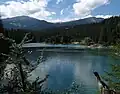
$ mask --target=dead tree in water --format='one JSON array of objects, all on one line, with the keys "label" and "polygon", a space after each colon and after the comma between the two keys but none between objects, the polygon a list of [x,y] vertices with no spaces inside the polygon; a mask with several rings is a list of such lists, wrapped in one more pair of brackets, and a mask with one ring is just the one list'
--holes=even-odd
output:
[{"label": "dead tree in water", "polygon": [[98,84],[100,88],[100,93],[103,94],[120,94],[120,92],[116,91],[110,89],[108,85],[103,81],[102,80],[98,73],[99,72],[93,72],[95,76],[97,79]]}]

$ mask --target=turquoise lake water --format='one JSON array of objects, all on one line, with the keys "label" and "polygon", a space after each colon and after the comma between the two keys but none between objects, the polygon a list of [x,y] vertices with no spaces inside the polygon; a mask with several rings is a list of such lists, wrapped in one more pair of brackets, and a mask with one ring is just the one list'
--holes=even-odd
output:
[{"label": "turquoise lake water", "polygon": [[32,75],[30,78],[30,79],[34,79],[38,76],[42,78],[43,78],[48,74],[50,75],[48,79],[44,84],[44,88],[48,88],[52,90],[52,91],[56,91],[58,90],[62,92],[63,91],[72,87],[75,82],[79,87],[78,93],[74,93],[77,94],[95,94],[98,89],[98,85],[95,76],[93,75],[93,71],[97,71],[100,75],[104,75],[105,71],[109,71],[110,67],[109,67],[111,63],[115,63],[120,62],[120,60],[115,58],[110,55],[109,56],[109,51],[105,50],[76,50],[58,49],[45,49],[43,53],[42,50],[36,50],[34,49],[30,55],[27,54],[28,59],[34,64],[36,61],[37,57],[41,55],[42,54],[44,61],[40,64],[38,66],[32,73]]}]

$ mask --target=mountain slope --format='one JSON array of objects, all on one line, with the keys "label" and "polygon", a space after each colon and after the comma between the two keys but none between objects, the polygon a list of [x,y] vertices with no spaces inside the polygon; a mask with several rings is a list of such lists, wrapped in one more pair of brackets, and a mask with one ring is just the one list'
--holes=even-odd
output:
[{"label": "mountain slope", "polygon": [[73,21],[66,22],[62,23],[59,23],[60,26],[73,26],[78,25],[85,24],[98,23],[104,20],[103,18],[90,17],[90,18],[81,19]]},{"label": "mountain slope", "polygon": [[90,17],[90,18],[83,19],[72,21],[60,23],[52,23],[42,20],[37,20],[37,19],[26,16],[20,16],[12,18],[3,19],[3,24],[5,28],[21,29],[26,29],[35,30],[39,30],[44,29],[57,27],[66,26],[72,26],[84,24],[97,23],[103,21],[103,19],[101,18]]},{"label": "mountain slope", "polygon": [[19,29],[17,28],[22,29],[34,29],[32,30],[37,29],[35,30],[39,29],[43,29],[52,27],[54,25],[51,23],[49,23],[43,20],[37,20],[37,19],[25,16],[21,16],[12,18],[5,19],[3,20],[3,24],[5,28],[8,28]]}]

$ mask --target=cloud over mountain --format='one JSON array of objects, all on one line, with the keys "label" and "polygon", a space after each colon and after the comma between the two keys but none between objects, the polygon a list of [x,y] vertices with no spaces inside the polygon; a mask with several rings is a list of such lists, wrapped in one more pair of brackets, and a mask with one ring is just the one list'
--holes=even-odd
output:
[{"label": "cloud over mountain", "polygon": [[35,17],[33,18],[38,18],[39,15],[39,19],[44,19],[44,18],[54,14],[56,13],[51,11],[46,10],[47,4],[48,6],[48,1],[46,0],[32,0],[24,1],[20,0],[18,1],[8,1],[1,5],[0,6],[2,17],[3,18],[7,18],[12,17],[25,15]]},{"label": "cloud over mountain", "polygon": [[1,0],[0,1],[0,13],[3,19],[4,18],[10,18],[18,16],[27,16],[35,18],[40,20],[44,20],[54,22],[61,22],[70,21],[75,19],[79,19],[89,17],[95,17],[106,18],[110,17],[115,14],[113,14],[104,12],[101,13],[100,10],[97,13],[93,13],[96,8],[101,8],[100,6],[106,5],[110,3],[110,4],[113,3],[108,0],[2,0],[5,1],[1,3]]},{"label": "cloud over mountain", "polygon": [[107,0],[77,0],[76,3],[73,4],[73,8],[76,15],[81,16],[85,16],[91,14],[91,13],[94,9],[103,5],[105,5],[109,3],[111,1]]}]

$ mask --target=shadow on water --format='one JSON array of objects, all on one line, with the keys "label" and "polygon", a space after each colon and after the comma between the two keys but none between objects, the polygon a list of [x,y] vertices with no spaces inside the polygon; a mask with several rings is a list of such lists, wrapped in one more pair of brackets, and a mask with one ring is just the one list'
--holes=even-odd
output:
[{"label": "shadow on water", "polygon": [[[30,79],[34,79],[38,76],[40,76],[42,79],[45,75],[49,74],[50,76],[48,80],[45,84],[45,88],[48,88],[54,91],[58,90],[62,91],[70,87],[74,82],[78,84],[77,85],[81,86],[81,90],[79,92],[82,94],[84,90],[84,94],[93,94],[95,93],[97,89],[97,85],[96,80],[93,74],[93,71],[97,71],[101,74],[104,74],[104,71],[108,70],[109,66],[109,62],[115,62],[115,60],[107,55],[107,51],[106,53],[100,51],[100,53],[97,53],[93,51],[80,51],[76,52],[70,51],[65,52],[57,51],[45,51],[44,54],[44,56],[46,59],[43,63],[39,64],[37,68],[32,73],[32,77],[31,75]],[[35,62],[35,58],[39,56],[40,55],[40,51],[33,51],[33,54],[30,54],[32,55],[27,57],[34,62]]]}]

